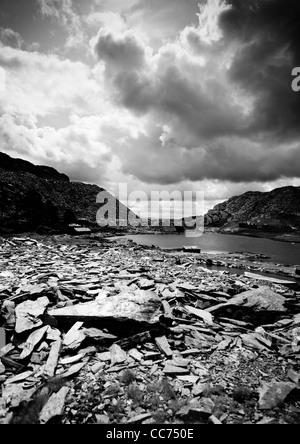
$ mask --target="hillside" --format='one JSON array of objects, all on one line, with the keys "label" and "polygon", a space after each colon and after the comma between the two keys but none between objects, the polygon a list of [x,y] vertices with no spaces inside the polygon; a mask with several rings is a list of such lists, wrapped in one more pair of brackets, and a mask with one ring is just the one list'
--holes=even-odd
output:
[{"label": "hillside", "polygon": [[217,228],[221,231],[226,232],[239,232],[242,234],[249,232],[266,232],[272,234],[289,234],[300,235],[300,187],[291,187],[279,188],[267,193],[257,192],[248,192],[240,196],[233,197],[227,201],[216,206],[205,215],[205,226]]},{"label": "hillside", "polygon": [[[73,182],[65,175],[58,172],[52,168],[41,166],[36,166],[20,159],[14,159],[0,152],[0,228],[22,231],[33,230],[43,227],[48,227],[60,230],[78,219],[85,219],[96,229],[96,215],[101,206],[96,203],[96,197],[103,189],[95,185]],[[116,202],[118,216],[120,211],[126,215],[129,210],[118,201],[112,198],[112,202]]]}]

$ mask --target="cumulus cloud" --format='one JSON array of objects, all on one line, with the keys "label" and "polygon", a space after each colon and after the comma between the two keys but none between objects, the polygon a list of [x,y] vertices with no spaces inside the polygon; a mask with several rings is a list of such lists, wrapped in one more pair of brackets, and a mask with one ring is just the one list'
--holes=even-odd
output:
[{"label": "cumulus cloud", "polygon": [[144,67],[145,63],[145,56],[146,50],[142,43],[133,32],[127,31],[120,33],[115,32],[113,33],[106,28],[100,30],[96,38],[92,40],[92,44],[95,43],[94,49],[99,59],[104,61],[109,68],[115,68],[118,70],[122,70],[138,71]]},{"label": "cumulus cloud", "polygon": [[100,80],[96,81],[88,66],[80,62],[73,62],[67,59],[62,59],[54,55],[45,55],[36,52],[32,53],[8,47],[2,47],[0,55],[0,66],[6,71],[6,89],[1,98],[0,109],[12,114],[31,114],[37,116],[43,116],[65,110],[71,112],[85,113],[90,112],[100,112],[104,98],[101,89]]},{"label": "cumulus cloud", "polygon": [[99,123],[97,119],[82,119],[79,117],[74,117],[70,126],[56,130],[50,127],[38,128],[37,121],[32,115],[26,119],[19,117],[14,117],[8,114],[4,114],[0,119],[0,138],[2,142],[1,150],[13,155],[22,157],[40,164],[45,164],[50,165],[67,174],[74,180],[79,180],[93,182],[105,182],[106,178],[105,176],[107,164],[111,161],[112,154],[108,145],[99,138]]},{"label": "cumulus cloud", "polygon": [[16,32],[9,28],[6,28],[0,27],[0,42],[4,45],[5,45],[17,48],[21,48],[24,43],[24,41],[21,35],[17,32]]},{"label": "cumulus cloud", "polygon": [[[130,140],[127,147],[120,154],[124,171],[146,182],[168,184],[189,180],[196,181],[206,179],[228,180],[235,182],[272,181],[283,177],[290,178],[299,176],[299,127],[298,122],[300,99],[291,89],[291,68],[296,61],[298,48],[296,44],[300,27],[295,13],[300,7],[294,0],[290,0],[288,6],[284,6],[282,0],[263,0],[259,3],[249,0],[242,3],[235,1],[208,0],[201,8],[199,15],[199,24],[185,27],[174,42],[162,45],[157,52],[147,51],[147,46],[140,37],[138,32],[117,32],[102,29],[94,41],[95,51],[100,61],[105,64],[107,84],[113,101],[131,112],[148,118],[144,133],[136,140]],[[288,27],[288,33],[281,32]]]},{"label": "cumulus cloud", "polygon": [[122,12],[126,19],[128,25],[137,30],[148,42],[154,49],[158,49],[164,43],[175,40],[179,32],[188,25],[193,23],[197,23],[197,13],[199,9],[198,5],[204,1],[202,0],[139,0],[129,8]]},{"label": "cumulus cloud", "polygon": [[122,16],[118,13],[110,11],[105,12],[92,12],[85,17],[85,22],[89,28],[95,29],[97,31],[102,27],[108,28],[115,31],[123,31],[128,29],[126,22]]}]

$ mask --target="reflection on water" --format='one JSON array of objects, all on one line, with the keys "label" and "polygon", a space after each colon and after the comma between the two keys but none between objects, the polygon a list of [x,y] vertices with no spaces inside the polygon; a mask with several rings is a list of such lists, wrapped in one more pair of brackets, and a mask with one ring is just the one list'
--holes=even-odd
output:
[{"label": "reflection on water", "polygon": [[199,246],[203,253],[241,252],[259,253],[269,256],[272,261],[283,264],[300,265],[300,243],[296,244],[275,241],[267,239],[232,235],[226,235],[214,233],[205,233],[204,235],[196,238],[188,238],[184,236],[176,235],[144,235],[126,236],[139,244],[148,245],[154,245],[163,248],[180,248],[186,246]]},{"label": "reflection on water", "polygon": [[6,345],[6,334],[4,329],[2,328],[0,328],[0,349]]}]

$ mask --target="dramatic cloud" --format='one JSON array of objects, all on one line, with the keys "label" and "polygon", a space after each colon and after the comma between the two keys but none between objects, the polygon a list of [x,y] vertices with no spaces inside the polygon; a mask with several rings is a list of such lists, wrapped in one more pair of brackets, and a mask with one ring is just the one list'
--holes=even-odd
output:
[{"label": "dramatic cloud", "polygon": [[118,35],[115,33],[113,34],[107,30],[100,30],[100,31],[96,39],[95,50],[100,60],[102,60],[107,63],[109,68],[113,68],[117,70],[121,70],[138,71],[144,67],[145,61],[145,50],[142,44],[132,32],[126,31]]},{"label": "dramatic cloud", "polygon": [[[94,45],[97,57],[106,67],[106,81],[116,105],[121,105],[132,112],[146,117],[148,122],[143,135],[138,140],[130,140],[126,149],[120,153],[124,171],[148,183],[174,184],[187,179],[194,181],[206,179],[230,180],[236,182],[268,181],[286,177],[295,177],[299,175],[297,167],[299,159],[299,128],[298,122],[300,99],[291,89],[291,71],[297,57],[298,21],[294,18],[295,8],[285,8],[281,15],[279,7],[284,5],[280,0],[247,1],[241,6],[236,6],[237,1],[230,4],[216,0],[210,0],[200,9],[198,26],[187,26],[173,43],[164,44],[156,53],[151,52],[138,33],[105,29],[100,31]],[[281,32],[285,26],[290,26],[288,33]],[[147,169],[140,168],[146,158]],[[290,6],[297,5],[293,0]]]},{"label": "dramatic cloud", "polygon": [[[95,182],[114,190],[117,182],[126,182],[131,190],[204,190],[211,204],[248,190],[267,190],[277,185],[300,184],[300,129],[299,125],[300,95],[292,90],[292,69],[300,64],[300,5],[298,0],[88,0],[28,0],[26,8],[26,27],[22,22],[16,1],[12,0],[17,15],[14,20],[9,0],[2,0],[6,11],[0,11],[0,131],[1,149],[39,163],[48,164],[68,173],[73,179]],[[36,41],[40,43],[39,53],[32,43]]]},{"label": "dramatic cloud", "polygon": [[32,53],[6,47],[2,47],[0,55],[0,66],[6,71],[6,89],[1,98],[0,107],[6,113],[26,115],[31,114],[35,116],[44,116],[48,114],[54,114],[62,110],[81,113],[101,111],[102,94],[100,82],[95,80],[89,68],[81,62],[72,62],[66,59],[63,60],[54,55],[44,55],[36,52]]},{"label": "dramatic cloud", "polygon": [[251,133],[257,132],[270,133],[274,136],[286,139],[290,137],[299,136],[300,132],[298,117],[300,112],[300,97],[291,90],[291,70],[300,63],[300,4],[295,0],[289,0],[284,2],[280,0],[263,0],[259,2],[251,0],[241,2],[233,0],[231,9],[222,14],[220,18],[220,25],[223,31],[225,41],[239,40],[239,47],[229,70],[229,77],[231,81],[236,83],[255,98],[255,104],[249,129]]},{"label": "dramatic cloud", "polygon": [[5,114],[0,119],[0,136],[2,143],[1,150],[13,155],[27,159],[42,164],[50,164],[59,170],[69,175],[74,180],[79,180],[84,181],[88,178],[90,182],[106,181],[105,173],[109,162],[110,163],[112,156],[110,149],[106,143],[100,141],[98,124],[99,125],[98,119],[82,119],[78,117],[73,117],[71,125],[65,128],[56,130],[50,127],[38,128],[36,119],[31,116],[26,119]]}]

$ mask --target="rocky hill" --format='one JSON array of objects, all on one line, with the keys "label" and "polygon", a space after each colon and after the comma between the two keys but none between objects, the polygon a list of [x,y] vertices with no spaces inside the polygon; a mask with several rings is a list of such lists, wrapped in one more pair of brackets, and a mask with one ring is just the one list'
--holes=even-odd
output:
[{"label": "rocky hill", "polygon": [[[52,168],[44,166],[37,166],[20,159],[14,159],[0,152],[0,229],[22,231],[35,230],[41,227],[48,227],[60,230],[79,219],[85,219],[96,228],[96,215],[101,206],[96,201],[98,193],[105,190],[95,185],[73,182],[65,175],[58,172]],[[128,214],[129,210],[112,196],[112,204],[117,206],[117,219],[121,210],[123,215]]]},{"label": "rocky hill", "polygon": [[267,193],[257,192],[248,192],[240,196],[233,197],[227,201],[218,205],[208,212],[205,217],[205,223],[207,227],[214,227],[226,232],[242,232],[249,231],[256,232],[283,233],[296,233],[300,234],[300,187],[291,187],[279,188]]}]

